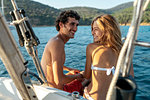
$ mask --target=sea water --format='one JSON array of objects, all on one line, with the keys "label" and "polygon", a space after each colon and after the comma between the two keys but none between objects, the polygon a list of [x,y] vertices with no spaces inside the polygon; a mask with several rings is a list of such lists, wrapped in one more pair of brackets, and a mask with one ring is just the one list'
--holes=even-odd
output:
[{"label": "sea water", "polygon": [[[84,70],[85,63],[86,57],[86,47],[88,44],[93,42],[93,39],[91,34],[91,30],[90,26],[79,26],[74,38],[75,39],[70,39],[65,46],[66,57],[65,66],[78,69],[80,70]],[[136,100],[150,100],[150,48],[136,46],[134,51],[133,62],[135,78],[136,83],[138,87],[138,88],[136,96]],[[49,39],[56,35],[58,33],[55,28],[56,27],[34,27],[33,29],[40,41],[40,43],[37,48],[38,50],[38,54],[40,61],[44,50],[45,46]],[[140,26],[140,27],[137,39],[140,41],[150,42],[150,26]],[[31,71],[37,74],[36,69],[32,60],[32,59],[27,53],[24,47],[19,47],[26,61],[27,60],[28,62],[28,67],[30,70]],[[9,77],[9,76],[1,60],[0,61],[0,77]],[[129,27],[130,26],[121,26],[120,28],[122,33],[122,37],[125,37],[128,31]],[[11,28],[11,31],[16,40],[17,44],[19,45],[18,41],[18,37],[15,29]]]}]

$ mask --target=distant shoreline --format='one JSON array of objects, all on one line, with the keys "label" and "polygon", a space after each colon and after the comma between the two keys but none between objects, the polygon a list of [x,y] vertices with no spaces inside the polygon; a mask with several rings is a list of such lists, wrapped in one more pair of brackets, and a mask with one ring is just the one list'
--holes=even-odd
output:
[{"label": "distant shoreline", "polygon": [[[32,27],[55,27],[55,25],[43,25],[35,26],[37,25],[32,25]],[[150,23],[141,23],[140,26],[150,26]],[[123,24],[120,24],[120,26],[130,26],[130,23],[126,24],[127,25]],[[78,25],[81,26],[91,26],[89,25]]]},{"label": "distant shoreline", "polygon": [[[140,26],[150,26],[150,23],[141,23]],[[130,26],[132,24],[130,23],[126,24],[127,25],[123,24],[119,24],[122,26]]]}]

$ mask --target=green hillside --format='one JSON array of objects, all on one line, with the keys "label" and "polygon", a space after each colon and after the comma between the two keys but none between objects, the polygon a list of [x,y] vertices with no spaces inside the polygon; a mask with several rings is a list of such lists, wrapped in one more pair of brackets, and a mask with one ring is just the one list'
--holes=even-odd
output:
[{"label": "green hillside", "polygon": [[[116,17],[120,24],[127,25],[125,24],[131,23],[131,21],[133,13],[133,7],[131,7],[118,11],[114,12],[116,13],[111,14]],[[142,17],[141,23],[150,24],[150,3],[147,8]]]},{"label": "green hillside", "polygon": [[[80,25],[90,25],[93,18],[101,14],[111,14],[116,17],[120,24],[126,25],[127,24],[131,22],[132,15],[133,11],[133,6],[132,8],[133,2],[131,2],[125,3],[109,9],[100,9],[88,7],[74,7],[59,9],[54,8],[47,5],[42,4],[31,0],[16,0],[18,6],[21,10],[23,8],[26,12],[26,14],[29,18],[32,25],[35,26],[49,26],[54,25],[55,21],[56,18],[61,11],[66,10],[72,9],[73,10],[77,11],[80,15],[81,16]],[[5,12],[6,19],[10,21],[11,19],[9,12],[13,10],[11,2],[11,0],[4,0]],[[149,23],[150,25],[150,3],[144,14],[142,21],[142,23]],[[1,0],[0,1],[1,3]]]},{"label": "green hillside", "polygon": [[112,8],[108,9],[106,9],[106,12],[110,14],[120,11],[133,6],[133,2],[129,2],[127,3],[121,4]]},{"label": "green hillside", "polygon": [[[121,11],[132,6],[133,4],[133,2],[129,2],[127,3],[121,4],[115,7],[108,9],[100,9],[88,7],[74,7],[59,9],[62,10],[74,10],[78,12],[80,14],[81,18],[80,24],[86,25],[90,25],[92,20],[93,20],[93,18],[99,15],[104,14],[113,14],[114,17],[117,13],[114,15],[115,12]],[[117,19],[119,18],[118,16]],[[120,20],[119,21],[120,23]]]},{"label": "green hillside", "polygon": [[68,8],[64,8],[59,10],[74,10],[78,12],[81,17],[80,24],[83,25],[90,25],[92,20],[94,17],[99,15],[102,14],[106,13],[105,10],[97,9],[97,8],[83,7],[72,7]]},{"label": "green hillside", "polygon": [[[32,24],[32,25],[36,26],[43,25],[54,25],[55,20],[58,15],[60,12],[60,10],[40,3],[34,1],[28,0],[16,0],[16,2],[18,6],[18,8],[23,9],[26,11],[26,15],[29,17],[30,21]],[[4,0],[5,10],[5,15],[7,20],[11,20],[11,18],[9,14],[9,12],[13,10],[12,5],[10,0]]]},{"label": "green hillside", "polygon": [[116,11],[116,12],[112,14],[118,21],[119,23],[123,25],[124,24],[125,25],[131,22],[132,17],[133,13],[133,7],[131,7],[118,11]]}]

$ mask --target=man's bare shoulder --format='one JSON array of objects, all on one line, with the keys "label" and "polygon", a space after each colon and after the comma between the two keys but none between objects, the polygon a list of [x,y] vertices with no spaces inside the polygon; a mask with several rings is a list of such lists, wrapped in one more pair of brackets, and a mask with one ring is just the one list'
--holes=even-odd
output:
[{"label": "man's bare shoulder", "polygon": [[47,46],[50,47],[64,47],[64,43],[61,39],[56,36],[52,38],[48,41]]}]

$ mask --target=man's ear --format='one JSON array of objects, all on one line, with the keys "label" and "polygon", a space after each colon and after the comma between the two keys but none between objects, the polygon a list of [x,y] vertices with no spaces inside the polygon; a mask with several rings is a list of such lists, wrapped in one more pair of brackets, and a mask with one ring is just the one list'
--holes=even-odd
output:
[{"label": "man's ear", "polygon": [[61,28],[62,28],[64,24],[61,22],[59,22],[60,29]]}]

